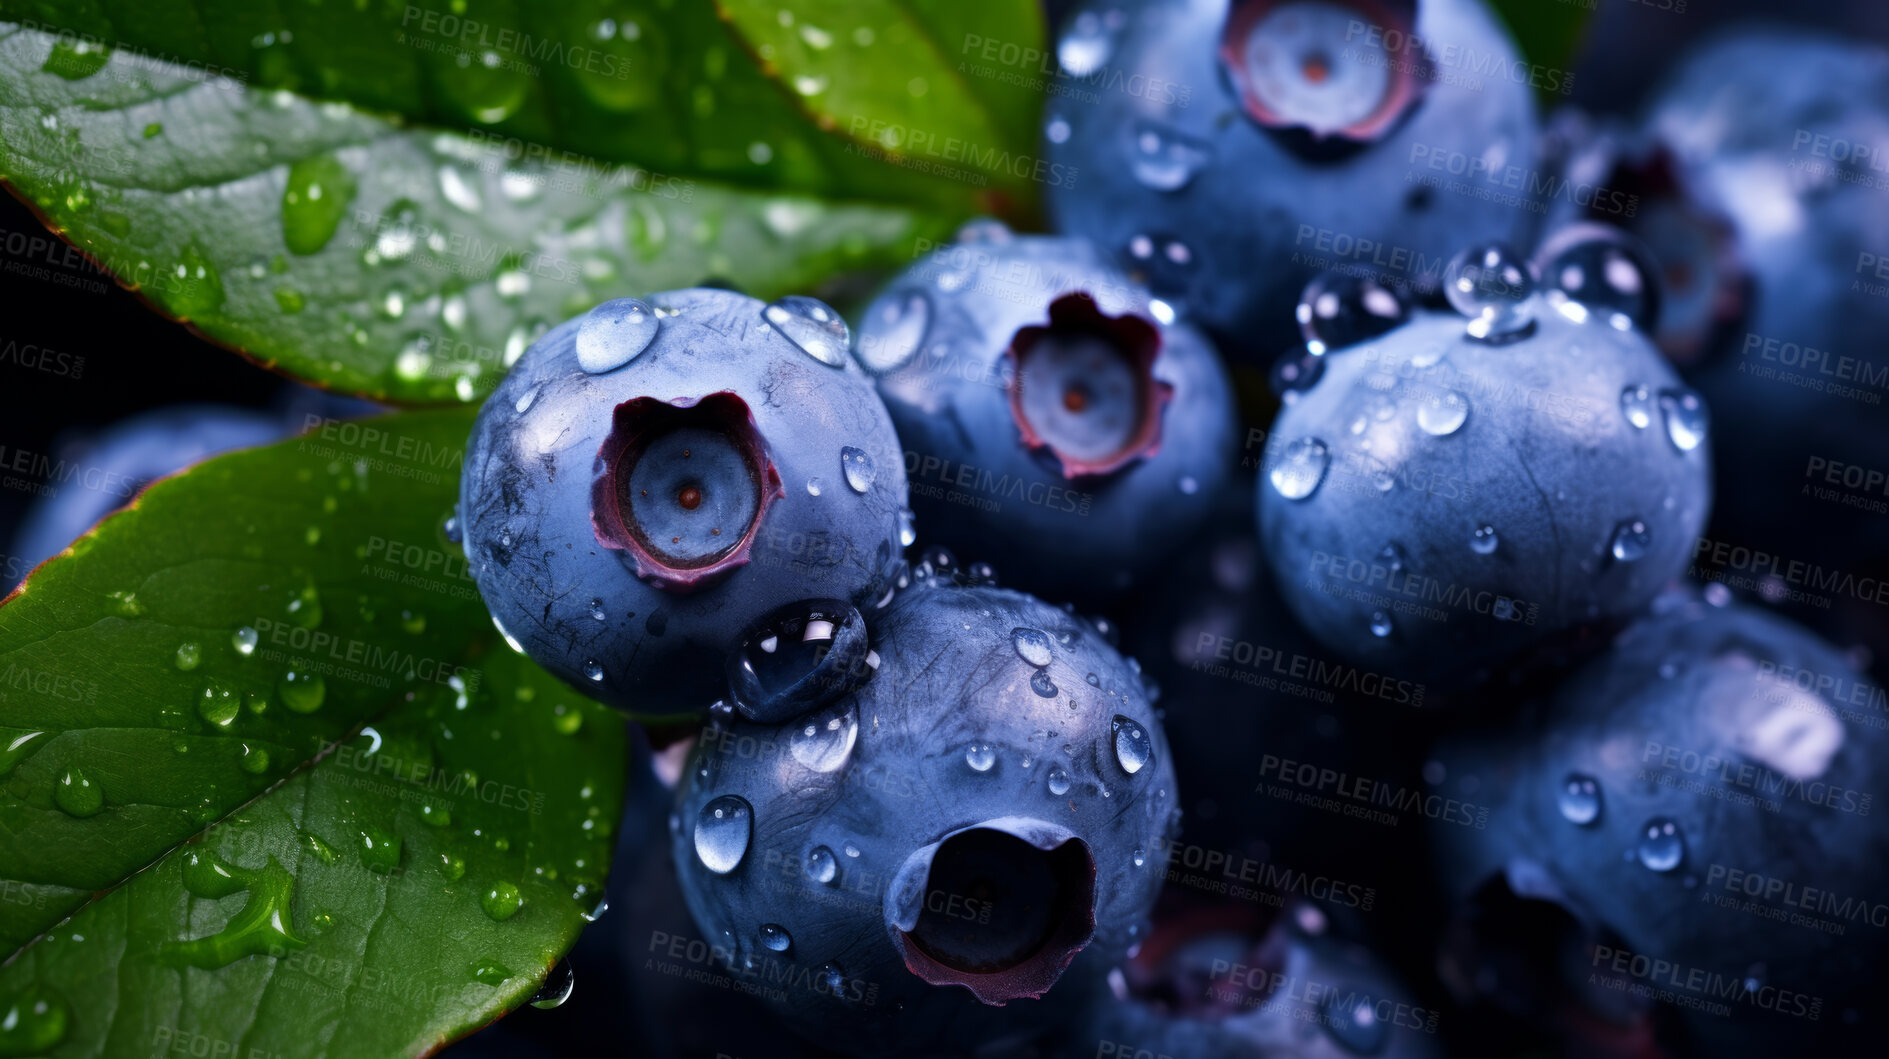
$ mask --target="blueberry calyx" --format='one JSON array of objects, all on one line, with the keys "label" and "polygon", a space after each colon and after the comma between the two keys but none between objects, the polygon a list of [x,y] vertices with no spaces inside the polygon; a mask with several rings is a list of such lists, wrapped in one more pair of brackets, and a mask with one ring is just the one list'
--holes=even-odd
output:
[{"label": "blueberry calyx", "polygon": [[[1222,30],[1219,53],[1222,66],[1248,116],[1258,124],[1314,151],[1331,143],[1367,144],[1380,138],[1416,107],[1436,73],[1424,42],[1414,34],[1416,13],[1414,0],[1349,0],[1307,3],[1296,0],[1249,0],[1233,4]],[[1366,46],[1350,41],[1351,32],[1362,23],[1378,31]],[[1384,53],[1374,63],[1364,56],[1368,50]]]},{"label": "blueberry calyx", "polygon": [[687,593],[708,587],[750,560],[751,548],[770,502],[785,495],[783,483],[745,400],[725,390],[698,398],[666,402],[646,396],[623,401],[613,412],[612,427],[598,452],[600,471],[592,484],[592,527],[599,545],[624,553],[638,578],[670,592]]},{"label": "blueberry calyx", "polygon": [[984,1004],[1001,1007],[1013,999],[1043,997],[1095,934],[1096,869],[1089,845],[1063,826],[1027,817],[1001,817],[958,829],[909,855],[885,893],[884,912],[890,938],[911,972],[932,985],[966,987]]},{"label": "blueberry calyx", "polygon": [[1159,451],[1164,410],[1174,396],[1174,386],[1153,377],[1153,367],[1162,346],[1161,334],[1151,321],[1128,312],[1112,318],[1103,313],[1089,293],[1077,292],[1060,296],[1048,306],[1048,324],[1019,328],[1006,353],[1012,368],[1008,385],[1010,408],[1025,447],[1053,454],[1065,479],[1105,476]]}]

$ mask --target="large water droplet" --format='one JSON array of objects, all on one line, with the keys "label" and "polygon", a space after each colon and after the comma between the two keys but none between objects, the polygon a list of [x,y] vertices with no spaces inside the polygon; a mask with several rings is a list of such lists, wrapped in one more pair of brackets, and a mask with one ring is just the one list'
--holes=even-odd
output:
[{"label": "large water droplet", "polygon": [[990,743],[972,743],[965,751],[965,762],[974,771],[981,773],[989,771],[994,765],[996,760],[996,754]]},{"label": "large water droplet", "polygon": [[1499,535],[1493,526],[1485,524],[1473,530],[1470,540],[1470,546],[1476,554],[1489,555],[1495,552],[1499,544]]},{"label": "large water droplet", "polygon": [[386,829],[371,825],[360,830],[360,857],[364,866],[377,874],[390,874],[397,868],[403,845],[401,838]]},{"label": "large water droplet", "polygon": [[1153,123],[1143,122],[1137,128],[1130,142],[1130,165],[1133,176],[1144,186],[1156,191],[1171,192],[1184,188],[1211,159],[1212,149],[1208,143]]},{"label": "large water droplet", "polygon": [[1372,613],[1369,623],[1369,630],[1373,636],[1380,639],[1389,637],[1394,629],[1393,621],[1390,616],[1383,611],[1379,610]]},{"label": "large water droplet", "polygon": [[750,844],[753,824],[753,812],[748,802],[736,795],[725,795],[708,802],[700,812],[693,833],[694,848],[698,858],[707,869],[717,874],[728,874],[740,865]]},{"label": "large water droplet", "polygon": [[1641,865],[1651,870],[1663,873],[1672,871],[1683,862],[1685,851],[1683,835],[1676,823],[1667,817],[1654,817],[1643,828],[1636,852]]},{"label": "large water droplet", "polygon": [[1388,1041],[1389,1029],[1387,1023],[1379,1019],[1376,1006],[1371,997],[1356,990],[1332,988],[1326,993],[1320,1014],[1320,1021],[1328,1036],[1345,1050],[1358,1055],[1375,1055],[1383,1051]]},{"label": "large water droplet", "polygon": [[833,367],[843,367],[850,344],[850,330],[838,311],[818,299],[799,295],[790,295],[766,306],[762,312],[762,318],[798,348],[820,362]]},{"label": "large water droplet", "polygon": [[1046,776],[1047,786],[1051,794],[1059,797],[1068,793],[1071,786],[1071,781],[1067,772],[1060,766],[1055,766],[1050,769]]},{"label": "large water droplet", "polygon": [[548,1010],[557,1008],[567,1001],[574,991],[574,971],[567,959],[560,958],[550,970],[547,977],[530,999],[529,1003],[535,1008]]},{"label": "large water droplet", "polygon": [[763,924],[760,930],[760,936],[763,946],[773,952],[784,953],[790,950],[792,946],[792,938],[788,931],[776,924]]},{"label": "large water droplet", "polygon": [[236,692],[214,679],[200,693],[197,700],[197,713],[207,722],[221,728],[228,728],[238,716],[241,701]]},{"label": "large water droplet", "polygon": [[523,903],[523,897],[515,885],[507,881],[500,880],[491,885],[481,897],[481,906],[487,915],[497,921],[507,920],[519,911]]},{"label": "large water droplet", "polygon": [[1652,399],[1648,388],[1644,386],[1630,386],[1623,389],[1620,399],[1622,413],[1631,426],[1637,429],[1645,429],[1650,425],[1652,418]]},{"label": "large water droplet", "polygon": [[1117,761],[1126,773],[1134,775],[1153,762],[1154,750],[1150,734],[1145,727],[1128,717],[1118,715],[1113,718],[1111,727],[1113,747]]},{"label": "large water droplet", "polygon": [[1576,224],[1550,238],[1538,254],[1544,280],[1549,286],[1550,300],[1558,304],[1572,301],[1617,330],[1637,329],[1650,333],[1658,324],[1658,287],[1651,277],[1655,274],[1652,260],[1623,231],[1601,224]]},{"label": "large water droplet", "polygon": [[612,371],[633,360],[650,346],[660,329],[660,322],[655,312],[643,301],[633,298],[621,298],[602,303],[591,310],[580,325],[574,343],[579,365],[584,371],[594,374]]},{"label": "large water droplet", "polygon": [[1579,826],[1588,826],[1600,816],[1602,797],[1599,784],[1593,777],[1579,773],[1571,773],[1565,777],[1557,796],[1558,808],[1564,819]]},{"label": "large water droplet", "polygon": [[239,654],[246,657],[252,654],[259,641],[259,633],[254,627],[244,626],[235,631],[232,637],[232,645]]},{"label": "large water droplet", "polygon": [[843,475],[849,487],[856,493],[864,495],[871,487],[876,477],[876,468],[869,455],[862,450],[852,446],[846,446],[841,449],[840,457]]},{"label": "large water droplet", "polygon": [[320,154],[298,160],[290,165],[281,204],[282,221],[285,246],[295,255],[311,255],[322,249],[331,240],[356,195],[357,185],[351,173],[334,155]]},{"label": "large water droplet", "polygon": [[1535,325],[1533,304],[1536,282],[1528,262],[1511,249],[1500,244],[1488,244],[1463,251],[1450,263],[1445,276],[1445,293],[1451,305],[1470,320],[1466,330],[1471,337],[1490,342],[1503,342],[1522,337],[1531,332]]},{"label": "large water droplet", "polygon": [[284,674],[277,686],[278,696],[287,708],[294,712],[305,714],[319,710],[325,699],[325,680],[321,675],[300,670],[291,670]]},{"label": "large water droplet", "polygon": [[1093,11],[1082,11],[1070,22],[1068,30],[1057,43],[1057,58],[1064,71],[1072,77],[1083,78],[1097,72],[1107,61],[1114,47],[1113,21],[1120,21],[1120,13],[1099,14]]},{"label": "large water droplet", "polygon": [[1650,531],[1643,521],[1636,519],[1629,519],[1618,524],[1611,539],[1610,552],[1615,559],[1624,562],[1635,562],[1644,556],[1650,545]]},{"label": "large water droplet", "polygon": [[907,362],[921,348],[930,328],[932,312],[930,298],[921,290],[912,290],[882,298],[867,313],[857,345],[858,358],[869,370],[882,373],[893,370]]},{"label": "large water droplet", "polygon": [[93,816],[102,810],[104,802],[102,789],[77,766],[69,766],[59,775],[54,788],[54,801],[58,808],[73,817],[82,818]]},{"label": "large water droplet", "polygon": [[1288,500],[1301,501],[1311,497],[1322,482],[1330,462],[1329,450],[1323,442],[1315,438],[1305,437],[1293,441],[1286,445],[1277,464],[1269,472],[1269,480],[1275,491]]},{"label": "large water droplet", "polygon": [[1013,645],[1019,657],[1030,665],[1039,669],[1050,665],[1053,659],[1051,640],[1048,635],[1038,629],[1026,627],[1018,627],[1013,629],[1011,637]]},{"label": "large water droplet", "polygon": [[1328,271],[1313,279],[1303,291],[1295,312],[1301,334],[1312,354],[1317,355],[1354,345],[1390,331],[1408,318],[1408,306],[1396,292],[1371,278],[1344,271]]},{"label": "large water droplet", "polygon": [[51,1051],[65,1040],[72,1016],[65,1002],[43,986],[32,984],[0,1001],[0,1055],[15,1056],[33,1056]]},{"label": "large water droplet", "polygon": [[848,761],[857,740],[858,728],[857,715],[850,703],[840,703],[799,720],[790,741],[790,751],[796,760],[813,771],[827,773],[838,770]]},{"label": "large water droplet", "polygon": [[1468,401],[1461,393],[1451,390],[1443,390],[1430,393],[1418,404],[1417,421],[1421,429],[1433,436],[1446,436],[1453,433],[1463,425],[1469,413]]},{"label": "large water droplet", "polygon": [[1678,452],[1694,451],[1705,439],[1708,432],[1708,414],[1705,404],[1696,392],[1688,389],[1662,391],[1659,396],[1659,403],[1669,439]]},{"label": "large water droplet", "polygon": [[824,846],[817,846],[806,855],[805,869],[808,877],[819,883],[829,885],[835,882],[838,873],[837,859],[831,850]]}]

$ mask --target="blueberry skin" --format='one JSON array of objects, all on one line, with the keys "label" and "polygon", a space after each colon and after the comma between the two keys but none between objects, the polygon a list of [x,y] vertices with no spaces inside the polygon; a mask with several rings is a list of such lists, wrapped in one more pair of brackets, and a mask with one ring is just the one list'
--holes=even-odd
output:
[{"label": "blueberry skin", "polygon": [[[867,608],[889,592],[899,564],[906,484],[896,436],[869,379],[856,366],[818,361],[762,320],[763,303],[735,292],[698,289],[651,295],[660,328],[645,350],[614,371],[590,374],[578,362],[576,341],[585,316],[562,323],[528,349],[481,410],[473,430],[461,482],[460,507],[468,563],[494,620],[532,659],[586,694],[617,707],[647,715],[698,711],[723,693],[723,662],[750,623],[788,602],[829,597]],[[762,508],[745,562],[685,592],[640,579],[631,551],[603,546],[593,522],[593,483],[605,469],[600,456],[619,406],[646,397],[651,405],[692,400],[731,392],[744,407],[781,484]],[[841,449],[863,451],[874,472],[862,493],[848,484]]]},{"label": "blueberry skin", "polygon": [[[1475,725],[1440,744],[1435,755],[1448,774],[1436,792],[1486,806],[1486,828],[1434,825],[1435,866],[1459,913],[1480,899],[1495,936],[1518,937],[1505,905],[1487,901],[1493,884],[1562,909],[1585,941],[1675,964],[1682,980],[1694,970],[1792,992],[1753,998],[1716,996],[1732,1013],[1679,1012],[1697,1055],[1801,1054],[1812,1033],[1839,1031],[1879,962],[1889,837],[1878,824],[1886,747],[1881,694],[1835,647],[1763,609],[1675,587],[1615,640],[1609,649],[1497,726]],[[1619,1007],[1618,986],[1580,994],[1592,971],[1700,1000],[1701,993],[1623,973],[1581,949],[1564,985],[1591,1007]],[[1646,865],[1639,854],[1648,825],[1670,821],[1683,844],[1679,863],[1662,872]],[[1597,797],[1563,802],[1570,779],[1593,781]],[[1790,913],[1844,926],[1842,935],[1790,921]],[[1849,913],[1821,908],[1805,888],[1821,890]],[[1880,1035],[1878,1020],[1867,1016],[1856,1030]]]},{"label": "blueberry skin", "polygon": [[[728,946],[730,972],[778,987],[769,1002],[813,1041],[848,1053],[961,1055],[997,1040],[1038,1032],[1073,1013],[1143,931],[1163,874],[1151,852],[1170,828],[1177,798],[1171,755],[1135,667],[1109,647],[1089,623],[1022,593],[989,587],[954,587],[941,580],[918,580],[871,624],[880,665],[858,691],[784,726],[735,721],[705,729],[678,791],[671,841],[687,901],[703,934]],[[929,985],[889,924],[905,902],[914,854],[976,825],[1008,819],[1010,833],[1067,829],[1057,854],[1085,853],[1093,867],[1093,936],[1058,978],[1033,973],[1056,970],[1068,952],[1060,929],[1026,962],[990,961],[982,1003],[969,984]],[[714,813],[741,798],[750,830],[746,845],[720,842]],[[933,874],[918,877],[928,904],[940,893],[981,898],[982,886],[953,888]],[[1080,871],[1070,891],[1048,908],[1082,910]],[[1126,744],[1147,753],[1120,757],[1125,717],[1146,737]],[[988,919],[1002,925],[1007,905],[998,900]]]},{"label": "blueberry skin", "polygon": [[[959,243],[940,249],[893,281],[866,311],[857,346],[859,360],[878,371],[877,383],[903,443],[919,536],[967,558],[991,563],[1007,583],[1060,600],[1100,605],[1152,572],[1210,513],[1215,493],[1232,477],[1238,425],[1228,380],[1210,343],[1194,328],[1159,323],[1161,309],[1083,240],[1012,235],[986,222],[968,226]],[[1019,330],[1048,324],[1052,304],[1075,292],[1088,293],[1104,317],[1131,317],[1159,335],[1150,377],[1171,392],[1156,412],[1159,430],[1151,450],[1106,473],[1070,476],[1051,450],[1027,446],[1011,397],[1015,361],[1009,350]],[[913,312],[924,312],[928,324],[920,341],[909,321]]]},{"label": "blueberry skin", "polygon": [[[1398,677],[1437,681],[1441,688],[1582,626],[1626,620],[1684,567],[1712,502],[1706,429],[1673,371],[1639,334],[1537,308],[1534,334],[1499,346],[1467,338],[1461,316],[1425,312],[1377,340],[1326,355],[1323,378],[1283,408],[1271,431],[1259,483],[1260,534],[1286,602],[1314,636],[1347,660]],[[1305,499],[1289,499],[1281,489],[1304,490],[1323,446],[1326,464]],[[1623,393],[1643,387],[1645,400],[1623,402]]]},{"label": "blueberry skin", "polygon": [[[1535,149],[1536,117],[1531,87],[1503,76],[1464,77],[1460,66],[1440,64],[1406,117],[1354,151],[1301,151],[1284,135],[1249,118],[1219,54],[1229,0],[1091,3],[1063,23],[1063,49],[1084,18],[1107,25],[1114,10],[1126,16],[1094,74],[1062,79],[1100,98],[1051,97],[1046,113],[1044,156],[1076,175],[1048,188],[1048,207],[1056,230],[1090,238],[1221,339],[1227,354],[1265,363],[1297,341],[1291,311],[1306,283],[1325,268],[1353,264],[1415,288],[1432,289],[1450,255],[1471,241],[1521,239],[1529,227],[1529,210],[1416,183],[1421,177],[1460,181],[1472,159],[1480,172],[1526,174]],[[1493,56],[1512,70],[1519,58],[1504,29],[1479,0],[1420,0],[1414,36],[1451,55]],[[1207,155],[1189,180],[1171,192],[1150,187],[1135,175],[1141,135],[1150,129],[1167,141],[1179,136]],[[1478,190],[1512,195],[1511,185],[1492,179],[1477,183]],[[1377,21],[1361,7],[1350,18],[1367,28]],[[1180,243],[1187,263],[1174,264],[1167,243]],[[1359,40],[1334,40],[1333,52],[1360,46]],[[1416,53],[1401,49],[1393,58],[1411,60]],[[1136,92],[1129,85],[1168,86]]]},{"label": "blueberry skin", "polygon": [[34,504],[14,531],[7,561],[0,569],[0,596],[28,575],[36,565],[56,555],[110,512],[130,502],[148,483],[225,451],[267,444],[287,434],[290,424],[281,418],[247,408],[201,404],[173,406],[151,410],[88,436],[75,437],[59,446],[59,459],[89,469],[98,484],[96,488],[66,488]]},{"label": "blueberry skin", "polygon": [[[1889,282],[1870,265],[1889,251],[1889,176],[1879,162],[1850,155],[1851,145],[1880,146],[1889,127],[1889,53],[1876,46],[1776,24],[1758,24],[1718,35],[1693,51],[1669,76],[1646,110],[1645,133],[1673,155],[1685,197],[1730,223],[1736,257],[1745,277],[1743,317],[1723,333],[1721,346],[1690,375],[1722,422],[1742,425],[1719,438],[1721,533],[1730,540],[1803,560],[1845,566],[1880,553],[1880,526],[1889,492],[1823,481],[1811,461],[1889,471],[1889,356],[1881,337],[1889,328]],[[1837,503],[1805,495],[1806,487],[1827,489],[1850,502]]]}]

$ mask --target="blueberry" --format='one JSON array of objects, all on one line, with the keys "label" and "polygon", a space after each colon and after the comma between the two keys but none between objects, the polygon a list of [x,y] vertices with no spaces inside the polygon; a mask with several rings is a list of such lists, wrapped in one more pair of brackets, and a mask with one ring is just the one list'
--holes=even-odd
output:
[{"label": "blueberry", "polygon": [[870,624],[879,667],[853,692],[779,726],[727,716],[705,728],[679,788],[671,842],[690,908],[705,935],[727,939],[729,973],[773,988],[774,1007],[821,1044],[838,1050],[884,1053],[916,1040],[953,1055],[1010,1034],[1037,1031],[1066,1014],[1135,941],[1162,880],[1148,853],[1169,832],[1177,799],[1171,755],[1136,668],[1105,644],[1093,625],[1021,593],[919,578]]},{"label": "blueberry", "polygon": [[496,623],[536,662],[599,700],[646,714],[699,710],[724,691],[724,665],[754,623],[789,604],[815,599],[867,610],[888,593],[900,567],[906,491],[904,468],[890,421],[869,380],[846,356],[847,327],[834,311],[813,299],[791,298],[769,305],[727,290],[697,289],[605,303],[551,331],[528,350],[482,409],[474,428],[460,489],[464,539],[473,574]]},{"label": "blueberry", "polygon": [[1451,296],[1472,318],[1425,312],[1381,338],[1327,355],[1321,380],[1283,408],[1271,430],[1259,484],[1262,537],[1286,601],[1313,635],[1346,660],[1399,678],[1434,679],[1444,685],[1585,625],[1624,621],[1683,567],[1710,506],[1707,412],[1644,338],[1571,301],[1550,308],[1540,296],[1516,296],[1534,281],[1505,252],[1482,250],[1453,273]]},{"label": "blueberry", "polygon": [[1230,476],[1237,428],[1228,382],[1211,346],[1196,330],[1171,323],[1171,310],[1104,263],[1092,246],[1079,240],[1014,235],[984,223],[970,228],[971,238],[937,251],[889,285],[866,312],[856,352],[877,380],[905,447],[919,531],[926,540],[991,563],[1009,583],[1056,598],[1092,603],[1107,599],[1153,571],[1207,515],[1213,495]]},{"label": "blueberry", "polygon": [[1087,1015],[1050,1040],[1046,1055],[1275,1056],[1297,1059],[1350,1059],[1360,1056],[1406,1059],[1442,1055],[1436,1037],[1441,1013],[1408,987],[1377,952],[1340,932],[1335,921],[1313,901],[1287,901],[1272,921],[1262,924],[1250,903],[1225,900],[1213,906],[1163,907],[1151,937],[1140,953],[1125,964],[1114,993],[1098,997]]},{"label": "blueberry", "polygon": [[[1643,232],[1669,270],[1695,278],[1696,296],[1726,306],[1729,316],[1689,374],[1722,422],[1740,424],[1717,442],[1721,506],[1712,536],[1794,559],[1850,568],[1880,556],[1880,522],[1889,505],[1884,454],[1889,451],[1889,357],[1882,340],[1889,318],[1889,178],[1880,155],[1889,118],[1889,55],[1880,46],[1774,25],[1722,33],[1697,48],[1670,75],[1647,108],[1644,133],[1670,162],[1675,180],[1662,209],[1716,218],[1729,265],[1701,267],[1700,241],[1684,229]],[[1643,229],[1662,214],[1647,212]]]},{"label": "blueberry", "polygon": [[1522,78],[1471,75],[1468,63],[1490,70],[1525,69],[1503,29],[1480,0],[1424,0],[1416,5],[1355,0],[1193,0],[1162,2],[1086,3],[1063,22],[1056,52],[1071,92],[1051,97],[1045,119],[1046,158],[1076,175],[1049,187],[1050,213],[1059,230],[1093,239],[1142,282],[1210,328],[1232,352],[1269,359],[1292,341],[1289,311],[1305,282],[1324,269],[1351,266],[1412,289],[1434,289],[1447,256],[1466,242],[1523,237],[1530,213],[1507,200],[1528,175],[1536,137],[1532,89]]},{"label": "blueberry", "polygon": [[[1534,1023],[1637,1027],[1661,1036],[1667,1054],[1748,1055],[1806,1052],[1806,1037],[1860,999],[1883,952],[1871,939],[1889,915],[1884,899],[1889,839],[1876,823],[1874,796],[1882,791],[1886,745],[1881,694],[1840,652],[1801,628],[1764,611],[1690,589],[1672,589],[1596,658],[1517,710],[1505,703],[1506,723],[1473,725],[1438,747],[1436,794],[1483,806],[1486,827],[1435,821],[1436,863],[1456,908],[1442,967],[1453,990]],[[1672,1007],[1638,998],[1657,991],[1672,998]]]},{"label": "blueberry", "polygon": [[15,530],[7,561],[0,567],[0,595],[27,576],[34,566],[58,553],[108,513],[132,500],[151,481],[228,450],[265,444],[281,437],[292,425],[275,416],[241,407],[210,405],[179,405],[151,410],[96,433],[66,437],[56,443],[59,465],[84,469],[87,481],[97,483],[95,488],[56,490],[33,506]]}]

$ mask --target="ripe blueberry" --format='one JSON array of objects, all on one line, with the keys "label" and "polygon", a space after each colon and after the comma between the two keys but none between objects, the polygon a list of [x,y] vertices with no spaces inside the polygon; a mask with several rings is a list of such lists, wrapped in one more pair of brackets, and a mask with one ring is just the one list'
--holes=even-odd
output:
[{"label": "ripe blueberry", "polygon": [[784,725],[759,725],[717,710],[682,777],[672,829],[674,852],[690,908],[705,935],[727,940],[729,972],[761,982],[787,982],[779,1011],[831,1047],[879,1053],[921,1040],[947,1054],[963,1054],[1000,1036],[1039,1029],[1065,1016],[1138,937],[1163,877],[1150,852],[1170,830],[1176,802],[1173,762],[1136,668],[1104,643],[1094,626],[1022,593],[920,577],[871,623],[879,667],[859,688]]},{"label": "ripe blueberry", "polygon": [[877,381],[903,442],[920,529],[926,539],[990,563],[1010,582],[1048,596],[1090,602],[1105,600],[1153,570],[1207,517],[1215,493],[1230,476],[1237,427],[1227,380],[1211,346],[1197,330],[1171,323],[1171,310],[1104,263],[1092,246],[1079,240],[1018,236],[980,221],[959,242],[936,252],[893,282],[867,310],[856,353]]},{"label": "ripe blueberry", "polygon": [[907,486],[896,437],[868,378],[847,358],[848,329],[832,309],[809,298],[788,298],[769,305],[728,290],[696,289],[607,302],[551,331],[528,350],[482,409],[474,428],[460,488],[464,541],[479,588],[498,625],[534,660],[594,698],[647,714],[700,709],[721,693],[724,662],[753,623],[788,603],[815,598],[865,608],[888,594],[901,562]]},{"label": "ripe blueberry", "polygon": [[1291,342],[1289,309],[1307,280],[1327,267],[1363,266],[1431,289],[1448,254],[1466,242],[1520,237],[1529,213],[1502,199],[1526,194],[1536,123],[1528,78],[1471,75],[1463,66],[1472,60],[1506,72],[1523,68],[1506,34],[1480,0],[1199,0],[1123,3],[1088,3],[1065,20],[1056,50],[1063,73],[1096,99],[1052,95],[1044,124],[1049,161],[1079,175],[1049,188],[1049,210],[1059,230],[1095,240],[1134,276],[1212,329],[1234,351],[1270,357]]},{"label": "ripe blueberry", "polygon": [[1450,682],[1581,626],[1624,620],[1642,608],[1685,563],[1711,503],[1705,407],[1631,325],[1569,300],[1546,306],[1525,266],[1497,247],[1462,257],[1447,291],[1469,318],[1424,311],[1377,339],[1323,356],[1323,377],[1284,406],[1269,437],[1259,489],[1262,537],[1285,600],[1314,636],[1350,661],[1393,676]]}]

